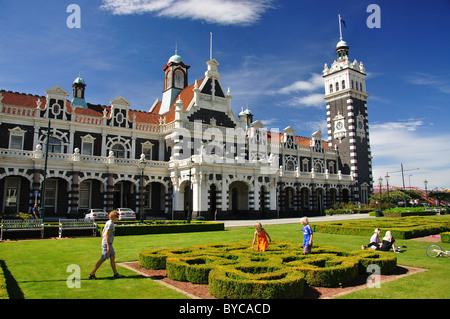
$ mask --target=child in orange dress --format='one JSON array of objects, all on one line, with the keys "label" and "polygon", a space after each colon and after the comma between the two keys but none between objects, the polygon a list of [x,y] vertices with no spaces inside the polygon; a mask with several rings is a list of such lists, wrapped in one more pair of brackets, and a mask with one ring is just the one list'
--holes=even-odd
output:
[{"label": "child in orange dress", "polygon": [[254,250],[254,245],[257,240],[257,250],[260,251],[265,251],[269,246],[269,242],[271,242],[271,239],[269,235],[259,222],[255,225],[256,232],[255,230],[255,232],[253,241],[252,246],[252,250]]}]

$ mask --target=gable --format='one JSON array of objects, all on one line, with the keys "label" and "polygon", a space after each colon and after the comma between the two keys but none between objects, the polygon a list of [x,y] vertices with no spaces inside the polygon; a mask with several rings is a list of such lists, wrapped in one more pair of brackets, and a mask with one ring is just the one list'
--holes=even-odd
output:
[{"label": "gable", "polygon": [[203,87],[203,88],[201,91],[201,93],[205,94],[212,95],[212,90],[213,80],[214,82],[214,86],[215,92],[214,94],[215,96],[225,98],[225,95],[218,80],[216,80],[209,78]]}]

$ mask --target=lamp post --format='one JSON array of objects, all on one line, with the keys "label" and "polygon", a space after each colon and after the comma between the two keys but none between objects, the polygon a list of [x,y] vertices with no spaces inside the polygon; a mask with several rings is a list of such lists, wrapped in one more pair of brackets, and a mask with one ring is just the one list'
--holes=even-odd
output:
[{"label": "lamp post", "polygon": [[192,175],[191,174],[192,162],[192,158],[190,158],[188,162],[189,168],[189,184],[188,188],[187,205],[187,223],[190,223],[192,217],[191,204],[192,206],[191,190],[192,184],[191,179]]},{"label": "lamp post", "polygon": [[144,171],[146,166],[145,155],[143,154],[142,153],[138,164],[140,169],[141,174],[140,177],[140,221],[142,225],[144,221],[144,203],[143,199],[144,187],[144,178],[143,180],[144,175]]},{"label": "lamp post", "polygon": [[[427,186],[428,182],[425,178],[424,182],[425,190],[425,196],[427,199]],[[428,205],[428,200],[427,202],[427,207]]]},{"label": "lamp post", "polygon": [[387,197],[388,205],[388,209],[390,209],[390,205],[389,192],[389,179],[391,177],[387,174],[386,173],[385,180],[386,178],[387,188]]},{"label": "lamp post", "polygon": [[383,180],[381,176],[380,176],[379,180],[378,178],[380,190],[380,214],[382,210],[381,195],[382,197],[382,184]]},{"label": "lamp post", "polygon": [[49,118],[47,130],[47,135],[45,153],[45,158],[44,165],[43,180],[41,188],[41,201],[39,211],[39,218],[43,220],[45,215],[45,193],[46,175],[47,171],[48,155],[49,143],[50,127],[51,123]]}]

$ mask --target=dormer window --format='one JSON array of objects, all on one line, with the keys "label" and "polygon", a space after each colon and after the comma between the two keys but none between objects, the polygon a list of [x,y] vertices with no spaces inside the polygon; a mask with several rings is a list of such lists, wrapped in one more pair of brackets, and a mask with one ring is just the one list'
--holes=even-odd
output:
[{"label": "dormer window", "polygon": [[61,111],[61,107],[58,103],[54,103],[52,106],[52,112],[55,116],[59,115]]}]

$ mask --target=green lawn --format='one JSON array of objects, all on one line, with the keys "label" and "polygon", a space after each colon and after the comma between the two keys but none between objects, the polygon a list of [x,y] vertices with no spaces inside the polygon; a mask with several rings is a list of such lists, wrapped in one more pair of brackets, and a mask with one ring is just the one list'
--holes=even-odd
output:
[{"label": "green lawn", "polygon": [[[12,298],[40,299],[45,298],[113,298],[118,299],[141,298],[186,298],[185,296],[161,285],[148,278],[140,276],[130,270],[118,267],[119,272],[128,277],[123,279],[113,280],[109,262],[105,262],[97,273],[98,280],[94,281],[86,279],[100,255],[101,238],[72,238],[64,239],[0,242],[0,259],[7,268],[8,284]],[[395,245],[408,246],[403,253],[397,254],[398,264],[429,269],[428,271],[410,276],[391,282],[382,284],[381,288],[365,289],[343,297],[347,298],[450,298],[450,258],[430,258],[424,252],[430,243],[407,240],[397,240]],[[116,236],[114,245],[117,256],[117,262],[133,261],[137,260],[139,251],[146,249],[172,247],[184,247],[197,244],[235,242],[253,239],[254,227],[230,228],[220,232],[205,232],[182,234],[171,234],[128,236]],[[332,245],[346,249],[358,249],[370,239],[363,236],[341,235],[319,233],[314,233],[314,243]],[[296,224],[274,225],[265,227],[273,240],[287,240],[300,243],[302,239],[301,225]],[[81,288],[68,288],[66,282],[69,275],[66,268],[72,264],[78,265],[81,270]],[[450,244],[441,243],[441,248],[450,249]]]}]

